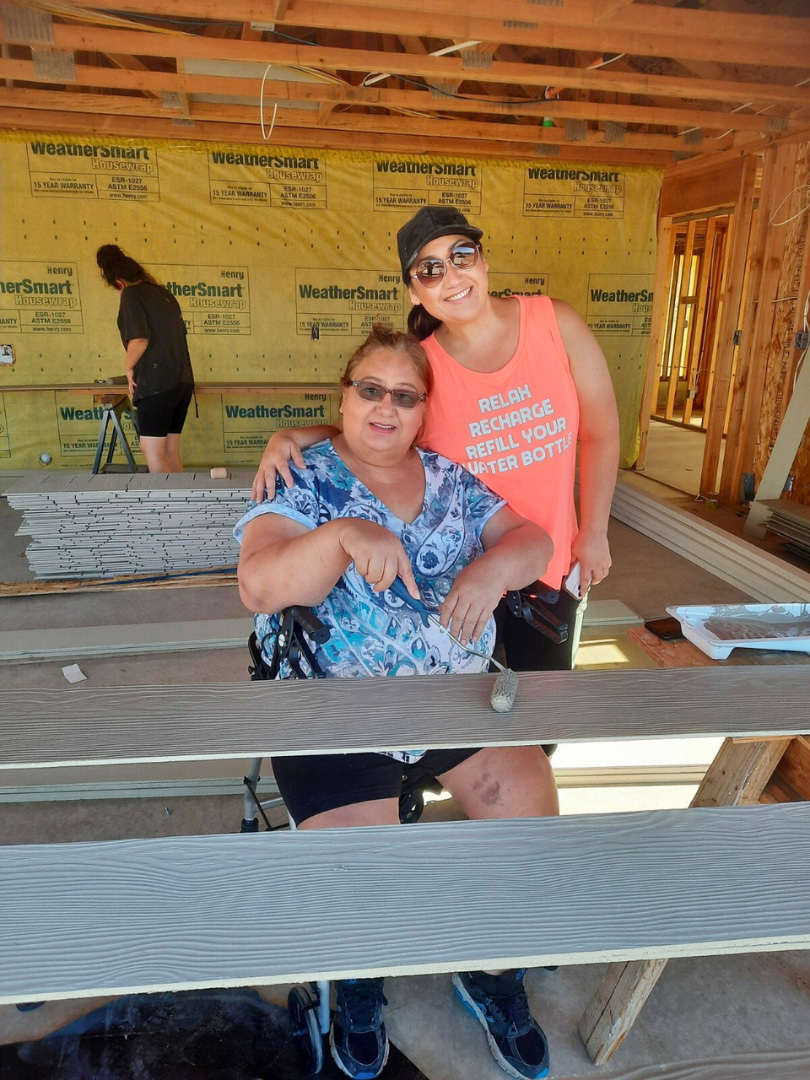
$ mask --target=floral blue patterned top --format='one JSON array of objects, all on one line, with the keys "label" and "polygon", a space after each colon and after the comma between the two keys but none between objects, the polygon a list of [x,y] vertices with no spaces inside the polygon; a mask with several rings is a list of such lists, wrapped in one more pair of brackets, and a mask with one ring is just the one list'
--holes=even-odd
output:
[{"label": "floral blue patterned top", "polygon": [[[303,471],[291,465],[295,485],[287,489],[279,479],[273,500],[251,505],[233,531],[240,543],[246,523],[265,513],[281,514],[311,529],[332,519],[352,517],[374,521],[396,534],[408,554],[423,602],[430,608],[439,608],[460,571],[483,553],[480,536],[487,520],[506,503],[470,473],[436,452],[417,449],[425,470],[424,508],[414,522],[406,523],[395,515],[352,474],[328,440],[303,451],[307,467]],[[479,672],[487,670],[487,661],[460,649],[441,629],[431,624],[425,627],[417,613],[388,591],[377,594],[351,564],[330,594],[313,610],[332,632],[328,642],[312,647],[318,662],[329,676],[344,677]],[[266,660],[272,657],[280,617],[260,613],[255,616],[256,633]],[[474,645],[477,651],[490,654],[494,646],[494,622],[491,618],[482,637]],[[417,760],[423,750],[391,753],[402,761]],[[289,677],[283,665],[278,677]]]}]

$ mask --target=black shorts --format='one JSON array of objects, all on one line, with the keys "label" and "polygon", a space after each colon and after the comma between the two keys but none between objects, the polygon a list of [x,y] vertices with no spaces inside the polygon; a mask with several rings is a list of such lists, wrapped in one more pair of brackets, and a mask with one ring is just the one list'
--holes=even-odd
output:
[{"label": "black shorts", "polygon": [[169,434],[181,434],[193,393],[193,385],[181,384],[172,389],[140,399],[135,404],[137,411],[137,425],[139,437],[153,437],[164,438]]},{"label": "black shorts", "polygon": [[273,774],[290,815],[297,824],[319,813],[362,802],[390,798],[399,798],[405,776],[411,784],[442,775],[478,752],[478,748],[430,750],[417,762],[408,765],[379,753],[343,754],[272,758]]}]

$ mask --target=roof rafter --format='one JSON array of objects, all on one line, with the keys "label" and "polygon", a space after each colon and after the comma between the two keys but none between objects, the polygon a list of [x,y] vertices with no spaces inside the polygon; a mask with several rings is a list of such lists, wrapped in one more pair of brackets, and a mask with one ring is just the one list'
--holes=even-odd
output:
[{"label": "roof rafter", "polygon": [[[758,116],[752,113],[700,109],[696,107],[653,106],[558,100],[540,101],[512,99],[508,104],[482,95],[450,96],[417,89],[397,90],[379,86],[363,87],[344,84],[268,80],[265,87],[265,98],[287,101],[300,100],[446,113],[482,113],[494,116],[516,116],[569,118],[682,127],[699,126],[708,131],[724,131],[729,128],[757,133],[810,126],[810,119]],[[237,97],[258,96],[259,80],[255,78],[196,75],[141,69],[128,71],[77,64],[75,87],[141,90],[158,95],[164,91],[186,94],[214,94]],[[0,59],[0,79],[51,84],[49,78],[37,77],[32,61]]]},{"label": "roof rafter", "polygon": [[[733,48],[735,63],[804,68],[810,48],[810,20],[774,16],[736,15],[700,10],[638,5],[614,11],[607,22],[596,22],[593,5],[567,3],[561,7],[545,6],[534,14],[524,0],[501,0],[496,18],[489,0],[466,0],[462,15],[455,0],[388,0],[381,6],[374,0],[291,0],[284,15],[274,20],[292,26],[412,34],[422,37],[488,41],[545,48],[568,49],[716,60],[718,42]],[[233,0],[226,7],[214,0],[173,0],[172,13],[175,17],[248,20],[267,19],[266,5],[256,0]],[[143,14],[165,15],[165,5],[158,0],[100,0],[81,6]]]},{"label": "roof rafter", "polygon": [[688,80],[683,78],[620,72],[610,69],[577,69],[496,61],[486,69],[465,69],[464,60],[453,56],[416,57],[403,53],[392,53],[301,45],[208,38],[190,34],[170,34],[54,24],[55,48],[68,51],[98,51],[127,53],[138,56],[232,59],[338,71],[389,71],[396,74],[435,79],[471,78],[479,82],[539,86],[553,85],[610,92],[652,94],[691,99],[806,107],[810,106],[810,88],[777,84]]}]

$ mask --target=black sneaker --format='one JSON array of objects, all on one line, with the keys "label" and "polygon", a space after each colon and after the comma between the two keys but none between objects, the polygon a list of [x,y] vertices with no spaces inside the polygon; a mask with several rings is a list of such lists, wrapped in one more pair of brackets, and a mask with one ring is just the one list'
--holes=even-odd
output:
[{"label": "black sneaker", "polygon": [[453,974],[452,979],[456,994],[467,1010],[477,1017],[486,1030],[491,1051],[496,1061],[510,1076],[524,1080],[537,1080],[548,1075],[550,1067],[548,1045],[545,1035],[531,1015],[523,983],[524,969],[507,972],[499,976],[491,976],[481,972]]},{"label": "black sneaker", "polygon": [[336,983],[336,1006],[330,1031],[329,1041],[333,1059],[342,1072],[355,1080],[373,1080],[379,1075],[386,1063],[389,1051],[389,1044],[382,1016],[382,1006],[387,1003],[382,991],[383,978],[356,980],[341,980]]}]

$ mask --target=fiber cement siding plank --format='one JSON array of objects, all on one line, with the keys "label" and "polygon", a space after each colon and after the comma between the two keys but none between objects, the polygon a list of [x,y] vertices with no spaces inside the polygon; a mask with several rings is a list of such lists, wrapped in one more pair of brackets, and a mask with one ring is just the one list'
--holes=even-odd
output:
[{"label": "fiber cement siding plank", "polygon": [[191,686],[9,690],[0,693],[0,768],[184,760],[197,760],[389,750],[404,747],[440,748],[646,738],[793,735],[806,733],[809,666],[781,666],[520,673],[517,699],[510,713],[493,713],[489,700],[495,676],[485,674],[368,679],[341,679]]},{"label": "fiber cement siding plank", "polygon": [[385,975],[419,974],[473,969],[604,962],[621,958],[668,957],[783,950],[810,947],[810,804],[676,811],[315,831],[8,847],[0,849],[0,956],[0,1002]]}]

